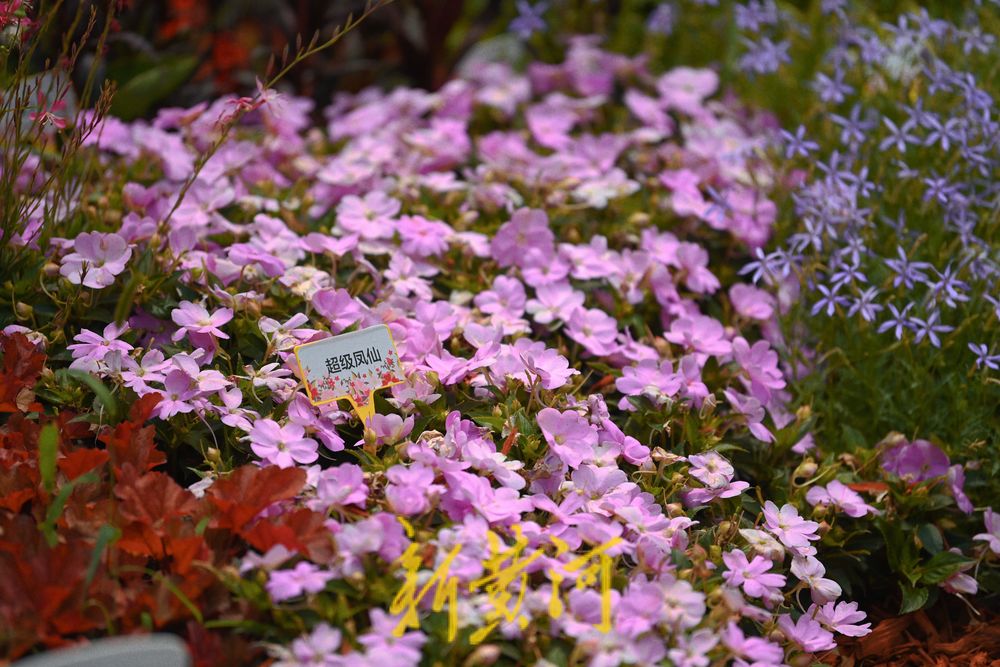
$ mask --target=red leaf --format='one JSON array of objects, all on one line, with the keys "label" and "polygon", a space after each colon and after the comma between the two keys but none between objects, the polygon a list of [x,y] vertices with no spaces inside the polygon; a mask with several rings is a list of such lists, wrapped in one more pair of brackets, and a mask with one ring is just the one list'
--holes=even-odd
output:
[{"label": "red leaf", "polygon": [[269,549],[278,544],[282,545],[288,549],[300,553],[305,553],[305,548],[298,540],[292,528],[284,525],[272,523],[268,521],[262,521],[257,523],[251,528],[240,533],[249,544],[262,553],[266,553]]},{"label": "red leaf", "polygon": [[26,405],[25,395],[21,395],[22,390],[32,388],[37,381],[45,362],[46,356],[24,334],[16,333],[10,335],[0,334],[0,350],[3,356],[3,365],[0,371],[0,412],[23,412],[22,408],[34,409],[37,404]]},{"label": "red leaf", "polygon": [[73,480],[97,467],[102,466],[109,460],[109,453],[105,450],[91,449],[79,449],[71,452],[58,460],[57,464],[59,469],[69,480]]},{"label": "red leaf", "polygon": [[888,485],[883,482],[867,481],[869,482],[857,482],[848,484],[848,487],[856,491],[863,491],[876,494],[888,491],[889,489]]},{"label": "red leaf", "polygon": [[216,481],[206,492],[206,497],[220,511],[213,522],[214,527],[239,531],[265,508],[278,501],[295,497],[305,484],[306,476],[305,472],[298,468],[279,468],[275,466],[259,467],[255,465],[245,465],[235,470],[227,477]]},{"label": "red leaf", "polygon": [[156,448],[154,443],[155,427],[151,426],[142,426],[135,422],[127,421],[107,430],[99,436],[99,440],[107,445],[117,477],[121,478],[126,468],[131,467],[135,474],[141,474],[166,462],[166,456]]},{"label": "red leaf", "polygon": [[172,537],[167,539],[166,550],[173,558],[173,567],[174,571],[181,575],[187,574],[191,569],[191,563],[203,550],[205,546],[205,541],[201,536],[193,535],[188,537]]},{"label": "red leaf", "polygon": [[150,472],[127,483],[119,483],[115,488],[115,493],[121,501],[119,512],[124,519],[152,526],[158,526],[172,518],[194,516],[198,514],[200,509],[200,502],[192,493],[181,487],[165,473]]},{"label": "red leaf", "polygon": [[129,416],[129,421],[137,424],[141,424],[149,420],[155,407],[163,398],[162,394],[156,392],[152,392],[142,396],[130,407]]}]

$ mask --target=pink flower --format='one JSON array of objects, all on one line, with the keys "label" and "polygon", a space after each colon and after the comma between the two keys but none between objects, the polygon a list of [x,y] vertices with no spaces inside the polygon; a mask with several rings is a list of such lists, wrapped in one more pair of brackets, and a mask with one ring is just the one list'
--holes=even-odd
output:
[{"label": "pink flower", "polygon": [[750,598],[781,599],[780,589],[785,585],[786,580],[784,575],[769,572],[773,561],[756,554],[751,562],[744,552],[739,550],[733,550],[723,554],[723,560],[728,570],[722,574],[724,579],[729,585],[736,587],[742,585],[744,591]]},{"label": "pink flower", "polygon": [[[815,619],[827,628],[833,632],[853,637],[865,636],[871,632],[869,623],[858,625],[859,621],[865,620],[866,616],[865,612],[859,611],[857,602],[829,602],[821,607],[815,608]],[[807,612],[812,616],[813,607]]]},{"label": "pink flower", "polygon": [[735,622],[730,621],[721,634],[722,643],[737,657],[750,661],[753,665],[777,665],[783,662],[784,652],[780,647],[761,637],[747,637]]},{"label": "pink flower", "polygon": [[704,400],[711,393],[702,380],[701,368],[695,355],[685,355],[679,363],[677,377],[681,383],[680,389],[682,394],[689,399],[696,408],[700,408]]},{"label": "pink flower", "polygon": [[763,510],[766,528],[773,534],[787,547],[807,547],[810,541],[819,539],[819,535],[815,533],[820,525],[813,521],[806,520],[800,517],[796,508],[790,504],[785,504],[780,509],[769,499],[765,504]]},{"label": "pink flower", "polygon": [[719,289],[720,283],[714,274],[707,268],[709,256],[707,251],[701,246],[694,243],[682,242],[677,245],[675,257],[678,265],[684,273],[684,281],[688,288],[693,292],[701,294],[710,294]]},{"label": "pink flower", "polygon": [[656,86],[664,103],[668,106],[689,114],[698,114],[702,109],[702,103],[704,99],[714,93],[718,87],[719,77],[714,71],[706,69],[695,69],[687,67],[677,67],[662,75],[658,80]]},{"label": "pink flower", "polygon": [[387,414],[389,415],[375,414],[371,424],[380,444],[395,444],[410,434],[414,425],[414,417],[412,414],[404,420],[402,417],[396,414]]},{"label": "pink flower", "polygon": [[516,211],[510,220],[501,226],[491,241],[491,254],[501,267],[522,266],[528,249],[535,248],[551,254],[554,241],[554,236],[548,225],[548,218],[543,210],[523,208]]},{"label": "pink flower", "polygon": [[869,513],[876,515],[879,511],[864,502],[860,495],[838,480],[833,480],[825,487],[813,487],[806,493],[806,501],[813,505],[832,505],[849,516],[857,518]]},{"label": "pink flower", "polygon": [[736,282],[729,290],[730,301],[736,313],[745,318],[763,321],[770,319],[774,312],[774,298],[768,293],[751,285]]},{"label": "pink flower", "polygon": [[779,617],[778,624],[788,639],[795,641],[805,652],[815,652],[829,650],[836,647],[833,634],[822,627],[819,622],[814,619],[808,614],[803,614],[797,621],[793,622],[790,615],[784,614]]},{"label": "pink flower", "polygon": [[337,225],[351,234],[356,234],[365,239],[373,239],[392,238],[394,231],[395,217],[402,207],[399,201],[390,197],[380,190],[373,190],[361,197],[351,195],[345,196],[337,208]]},{"label": "pink flower", "polygon": [[353,464],[342,464],[321,470],[316,486],[317,498],[325,508],[333,507],[340,508],[350,505],[365,506],[368,493],[368,488],[364,481],[364,473],[360,466]]},{"label": "pink flower", "polygon": [[180,328],[172,335],[172,340],[178,341],[190,333],[209,335],[228,340],[229,336],[218,328],[233,319],[233,311],[228,308],[222,308],[211,313],[202,305],[183,300],[171,313],[171,318]]},{"label": "pink flower", "polygon": [[543,324],[549,324],[556,320],[568,320],[574,311],[583,305],[585,298],[583,293],[574,289],[567,281],[536,286],[536,298],[527,300],[526,309],[536,322]]},{"label": "pink flower", "polygon": [[757,341],[752,347],[743,337],[738,336],[732,342],[733,357],[750,379],[750,393],[762,403],[766,404],[770,402],[773,391],[786,387],[781,371],[777,367],[778,360],[776,351],[771,350],[768,342],[764,340]]},{"label": "pink flower", "polygon": [[63,258],[59,273],[73,284],[79,284],[96,289],[107,287],[114,283],[115,276],[123,272],[131,255],[131,250],[124,238],[115,233],[107,234],[96,232],[83,232],[74,239],[74,251]]},{"label": "pink flower", "polygon": [[276,570],[271,572],[265,588],[274,602],[279,602],[308,593],[317,593],[323,590],[328,582],[335,578],[335,573],[324,570],[309,562],[301,561],[292,570]]},{"label": "pink flower", "polygon": [[775,437],[762,423],[765,416],[765,410],[758,399],[750,396],[745,396],[726,388],[724,394],[736,413],[740,414],[745,420],[748,428],[755,437],[763,442],[774,442]]},{"label": "pink flower", "polygon": [[67,349],[72,351],[75,365],[78,361],[83,362],[87,361],[98,362],[103,361],[111,353],[116,352],[125,355],[133,349],[132,345],[117,339],[130,328],[126,324],[118,325],[112,322],[105,327],[101,336],[87,329],[83,329],[74,338],[77,343],[68,345]]},{"label": "pink flower", "polygon": [[708,316],[696,315],[692,317],[679,318],[672,323],[669,331],[663,335],[669,341],[699,353],[707,355],[721,356],[731,353],[731,343],[725,339],[725,333],[721,323],[717,320]]},{"label": "pink flower", "polygon": [[610,355],[617,351],[619,346],[616,342],[618,332],[617,321],[602,310],[578,308],[571,316],[565,331],[567,336],[579,343],[589,352],[596,356],[605,356]]},{"label": "pink flower", "polygon": [[311,299],[311,305],[329,322],[332,333],[337,334],[359,321],[364,313],[364,307],[344,288],[333,290],[325,289],[317,291]]},{"label": "pink flower", "polygon": [[[627,396],[644,396],[657,405],[663,405],[666,400],[676,395],[681,385],[681,379],[673,373],[672,365],[668,359],[661,362],[651,360],[643,360],[634,366],[626,366],[623,370],[623,377],[616,379],[616,388]],[[635,410],[628,398],[623,398],[619,403],[619,408],[627,410]]]},{"label": "pink flower", "polygon": [[730,482],[734,474],[734,468],[727,460],[716,452],[711,451],[704,454],[691,455],[688,459],[690,465],[689,474],[697,479],[710,488],[722,487]]},{"label": "pink flower", "polygon": [[432,221],[419,216],[402,216],[397,224],[397,228],[402,238],[402,250],[412,256],[422,258],[440,255],[447,251],[453,228],[439,221]]},{"label": "pink flower", "polygon": [[526,295],[524,287],[518,279],[501,275],[494,279],[491,290],[483,291],[476,295],[473,303],[484,313],[492,315],[502,313],[510,317],[520,317],[525,311]]},{"label": "pink flower", "polygon": [[272,419],[258,419],[246,438],[250,441],[252,450],[257,456],[271,464],[284,468],[293,466],[297,463],[306,464],[315,462],[318,458],[318,445],[314,439],[304,437],[305,431],[302,426],[294,423],[282,426]]},{"label": "pink flower", "polygon": [[439,490],[443,487],[433,484],[436,472],[420,463],[415,463],[409,466],[399,465],[392,466],[387,472],[386,476],[390,483],[385,489],[385,496],[393,512],[406,516],[423,513],[430,508],[428,493],[433,490]]},{"label": "pink flower", "polygon": [[807,556],[803,558],[795,557],[790,568],[793,575],[808,585],[811,591],[813,601],[820,605],[837,599],[841,595],[842,590],[839,584],[832,580],[824,577],[825,573],[825,568],[819,560],[812,556]]},{"label": "pink flower", "polygon": [[598,434],[583,417],[574,412],[560,412],[553,408],[545,408],[538,413],[537,422],[551,450],[567,465],[572,468],[577,468],[586,460],[593,456],[593,449],[598,443]]},{"label": "pink flower", "polygon": [[[303,635],[292,641],[291,650],[297,665],[303,666],[308,665],[313,666],[334,665],[331,657],[337,653],[342,641],[340,631],[321,621],[310,634]],[[288,663],[280,663],[284,666]]]},{"label": "pink flower", "polygon": [[986,541],[991,551],[996,555],[1000,555],[1000,514],[995,513],[990,506],[984,513],[984,524],[987,532],[977,534],[971,539],[975,540]]}]

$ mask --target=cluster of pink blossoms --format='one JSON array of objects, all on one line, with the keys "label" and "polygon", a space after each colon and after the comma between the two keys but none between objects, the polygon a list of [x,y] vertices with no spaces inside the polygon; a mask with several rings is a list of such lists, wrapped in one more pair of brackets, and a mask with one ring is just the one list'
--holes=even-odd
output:
[{"label": "cluster of pink blossoms", "polygon": [[[316,563],[283,547],[245,557],[241,570],[262,580],[273,604],[307,605],[336,580],[357,581],[373,563],[388,573],[412,541],[398,517],[426,527],[419,536],[435,553],[424,580],[457,544],[463,547],[448,570],[459,581],[459,629],[476,629],[496,619],[496,600],[467,586],[485,573],[489,532],[511,542],[516,524],[532,550],[565,543],[565,553],[544,552],[525,579],[512,583],[524,604],[495,628],[492,639],[516,642],[535,625],[578,645],[593,666],[673,664],[703,666],[720,657],[741,665],[781,665],[790,654],[831,650],[836,635],[863,636],[869,627],[817,558],[818,523],[768,501],[713,558],[697,543],[724,505],[738,502],[750,485],[714,448],[679,455],[628,434],[630,415],[712,416],[728,436],[762,447],[796,419],[787,409],[775,316],[785,304],[747,283],[724,287],[709,244],[746,254],[766,242],[777,211],[764,188],[774,177],[761,156],[773,129],[770,122],[715,100],[719,79],[711,70],[676,69],[657,77],[642,60],[606,53],[590,38],[578,38],[562,64],[532,64],[524,75],[503,64],[480,64],[434,93],[406,88],[339,95],[326,110],[326,132],[310,126],[311,102],[272,95],[206,163],[178,207],[177,194],[216,135],[230,101],[160,112],[150,123],[107,120],[88,140],[103,152],[109,171],[145,160],[159,168],[162,179],[123,186],[124,217],[115,230],[53,241],[51,256],[68,282],[104,290],[147,250],[163,270],[178,270],[184,298],[134,308],[125,323],[75,335],[72,364],[139,394],[163,393],[156,415],[175,424],[201,422],[259,464],[306,469],[308,492],[265,511],[280,514],[301,505],[326,513],[335,551]],[[361,447],[352,416],[333,405],[312,407],[300,387],[292,347],[348,329],[387,323],[408,377],[384,395],[394,412],[375,417],[371,442],[385,466],[356,465],[344,450]],[[367,630],[351,637],[325,623],[276,652],[282,665],[417,665],[430,636],[422,629],[395,635],[398,619],[373,606]],[[599,631],[603,594],[545,574],[614,539],[609,555],[628,584],[609,593],[610,631]],[[809,502],[855,517],[875,509],[833,482],[810,492]],[[643,485],[673,475],[672,499],[650,493]],[[494,407],[519,392],[526,399],[496,424]],[[812,606],[796,608],[793,579],[811,592]],[[566,599],[562,616],[549,618],[552,596]],[[208,470],[192,490],[202,494],[216,477]],[[591,390],[595,368],[614,380]],[[418,431],[424,417],[437,419],[442,429]]]}]

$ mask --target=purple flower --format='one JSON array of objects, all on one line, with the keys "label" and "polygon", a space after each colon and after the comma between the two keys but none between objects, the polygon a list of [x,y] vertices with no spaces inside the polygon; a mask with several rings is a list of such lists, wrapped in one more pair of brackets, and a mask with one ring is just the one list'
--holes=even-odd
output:
[{"label": "purple flower", "polygon": [[946,333],[955,330],[953,326],[938,324],[940,317],[940,311],[934,311],[926,320],[919,318],[911,317],[909,321],[909,326],[915,331],[914,342],[918,343],[926,337],[934,347],[940,348],[941,342],[937,334],[940,333]]},{"label": "purple flower", "polygon": [[739,60],[739,68],[746,72],[761,74],[776,72],[783,63],[787,63],[791,61],[788,51],[791,43],[785,40],[776,43],[767,37],[761,37],[757,43],[743,37],[742,41],[748,50]]},{"label": "purple flower", "polygon": [[947,479],[949,488],[958,507],[966,514],[971,514],[973,511],[973,505],[964,492],[964,486],[965,480],[964,469],[961,464],[956,464],[949,467],[947,473]]},{"label": "purple flower", "polygon": [[877,514],[878,512],[875,508],[865,503],[862,496],[838,480],[833,480],[825,487],[814,486],[806,493],[806,501],[813,505],[831,505],[851,517],[861,517],[868,513]]},{"label": "purple flower", "polygon": [[233,319],[233,311],[228,308],[222,308],[211,313],[202,305],[183,300],[171,313],[171,319],[180,327],[173,335],[171,340],[178,341],[190,333],[209,335],[224,339],[229,339],[229,336],[218,328]]},{"label": "purple flower", "polygon": [[538,413],[537,422],[551,450],[567,465],[572,468],[577,468],[586,460],[593,456],[593,449],[598,443],[598,434],[585,419],[577,413],[569,411],[561,412],[553,408],[545,408]]},{"label": "purple flower", "polygon": [[305,437],[305,430],[301,425],[292,423],[282,426],[272,419],[258,419],[245,439],[250,441],[253,452],[264,461],[282,468],[293,467],[296,463],[307,464],[315,462],[318,458],[318,445],[315,440]]},{"label": "purple flower", "polygon": [[975,364],[976,368],[983,366],[995,370],[1000,370],[1000,355],[996,355],[990,354],[990,348],[985,344],[968,343],[968,347],[977,356]]},{"label": "purple flower", "polygon": [[764,598],[768,600],[775,598],[781,598],[780,590],[786,583],[785,575],[769,572],[774,562],[757,554],[750,562],[744,552],[739,550],[733,550],[723,554],[723,561],[728,569],[723,574],[723,578],[730,586],[737,587],[741,586],[747,596],[754,598]]},{"label": "purple flower", "polygon": [[665,36],[669,36],[672,33],[676,19],[676,7],[672,4],[668,2],[662,2],[653,11],[646,20],[646,29],[651,33]]},{"label": "purple flower", "polygon": [[308,593],[317,593],[323,590],[328,582],[336,578],[334,573],[324,570],[309,562],[301,561],[292,570],[277,570],[271,572],[265,588],[274,602],[279,602]]},{"label": "purple flower", "polygon": [[778,618],[778,625],[787,638],[795,642],[805,651],[810,653],[829,650],[836,647],[833,634],[822,627],[820,623],[807,614],[800,616],[798,620],[793,622],[790,615],[784,614]]},{"label": "purple flower", "polygon": [[897,341],[901,339],[903,330],[910,327],[910,319],[907,315],[909,310],[913,307],[913,303],[908,303],[901,311],[892,303],[887,304],[888,308],[893,314],[892,318],[885,321],[878,328],[878,333],[884,333],[890,329],[894,329],[894,335]]},{"label": "purple flower", "polygon": [[927,440],[918,439],[912,442],[904,441],[885,450],[882,454],[882,465],[885,470],[898,476],[914,482],[920,482],[947,474],[950,462],[948,456],[939,448]]},{"label": "purple flower", "polygon": [[98,232],[82,232],[74,240],[74,248],[76,252],[68,254],[63,258],[60,272],[69,282],[97,289],[107,287],[114,283],[115,276],[123,272],[131,255],[131,250],[125,240],[117,234],[106,234]]},{"label": "purple flower", "polygon": [[995,513],[990,506],[984,511],[984,524],[987,532],[977,534],[971,539],[975,540],[986,541],[991,551],[996,555],[1000,555],[1000,514]]},{"label": "purple flower", "polygon": [[547,26],[542,16],[546,11],[548,7],[548,2],[540,1],[533,6],[526,0],[517,0],[516,5],[518,12],[518,16],[511,21],[510,30],[516,34],[522,39],[528,39],[535,31],[544,31]]},{"label": "purple flower", "polygon": [[769,499],[765,504],[763,510],[766,528],[773,534],[787,547],[809,547],[809,541],[818,540],[819,536],[816,532],[819,526],[817,522],[806,520],[800,517],[796,508],[790,504],[784,504],[780,509]]}]

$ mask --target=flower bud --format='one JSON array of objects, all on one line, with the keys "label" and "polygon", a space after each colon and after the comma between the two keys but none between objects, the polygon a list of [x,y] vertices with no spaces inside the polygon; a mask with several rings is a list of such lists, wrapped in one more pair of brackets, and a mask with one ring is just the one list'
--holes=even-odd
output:
[{"label": "flower bud", "polygon": [[682,504],[678,503],[670,503],[665,506],[668,516],[672,518],[686,515]]},{"label": "flower bud", "polygon": [[714,412],[718,402],[714,394],[709,394],[704,400],[699,411],[700,418],[704,420],[711,416]]},{"label": "flower bud", "polygon": [[30,305],[23,302],[17,302],[14,309],[16,314],[19,319],[29,319],[35,310]]},{"label": "flower bud", "polygon": [[501,655],[501,651],[499,646],[492,644],[484,644],[477,647],[468,657],[463,663],[463,667],[487,667],[495,663]]},{"label": "flower bud", "polygon": [[797,466],[792,475],[792,481],[797,485],[811,478],[816,472],[818,468],[817,464],[810,458],[804,460]]}]

